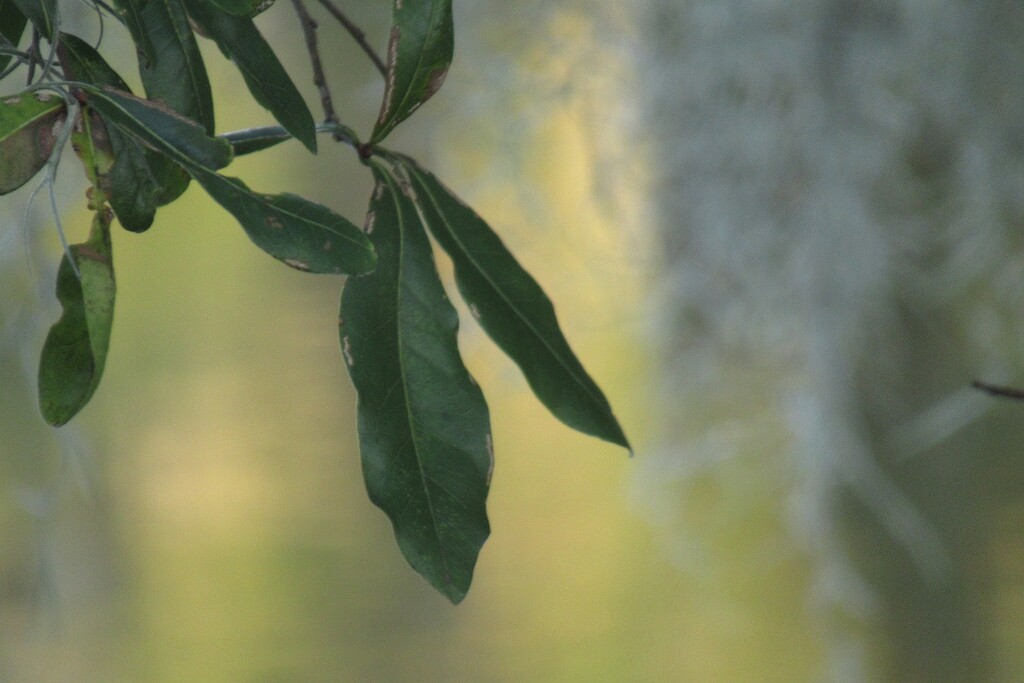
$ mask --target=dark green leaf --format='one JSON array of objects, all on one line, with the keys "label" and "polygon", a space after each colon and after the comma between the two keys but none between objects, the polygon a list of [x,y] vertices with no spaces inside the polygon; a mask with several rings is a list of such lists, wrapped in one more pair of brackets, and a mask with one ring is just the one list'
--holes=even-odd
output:
[{"label": "dark green leaf", "polygon": [[282,127],[271,127],[247,129],[221,135],[220,137],[226,140],[231,144],[235,156],[240,156],[264,150],[291,139],[292,135]]},{"label": "dark green leaf", "polygon": [[58,9],[57,0],[12,0],[43,37],[52,41],[53,31],[58,22]]},{"label": "dark green leaf", "polygon": [[218,203],[235,217],[255,244],[270,255],[299,270],[316,273],[351,274],[367,272],[375,266],[375,258],[371,244],[362,231],[348,220],[324,207],[289,193],[273,195],[255,193],[240,180],[193,167],[187,167],[190,173]]},{"label": "dark green leaf", "polygon": [[[116,127],[112,126],[106,129],[114,161],[113,166],[103,175],[102,182],[110,204],[122,225],[127,229],[136,232],[144,231],[152,225],[162,189],[152,169],[147,155],[157,158],[155,154],[144,149],[140,144]],[[122,78],[109,66],[92,46],[74,35],[63,33],[57,50],[66,77],[101,87],[109,87],[127,92],[127,86]]]},{"label": "dark green leaf", "polygon": [[446,296],[435,267],[429,243],[415,208],[395,182],[375,163],[376,186],[366,225],[380,258],[373,273],[349,279],[342,295],[340,332],[343,353],[359,398],[358,423],[364,477],[371,500],[391,518],[399,547],[411,566],[454,603],[461,601],[469,587],[477,556],[490,531],[485,506],[493,460],[487,407],[482,394],[464,366],[457,347],[458,316]]},{"label": "dark green leaf", "polygon": [[402,121],[439,90],[443,83],[453,56],[454,34],[451,0],[394,0],[392,25],[389,43],[384,97],[379,117],[371,139],[372,143],[380,142]]},{"label": "dark green leaf", "polygon": [[128,93],[110,88],[99,88],[86,84],[82,87],[89,93],[89,103],[103,116],[104,120],[127,131],[151,148],[167,155],[168,149],[173,150],[172,159],[182,165],[189,163],[207,169],[220,169],[232,160],[231,146],[226,140],[208,136],[199,124],[158,103],[133,96]]},{"label": "dark green leaf", "polygon": [[[24,14],[12,0],[0,0],[0,35],[12,45],[18,46],[28,21]],[[0,71],[6,68],[12,59],[12,55],[0,55]]]},{"label": "dark green leaf", "polygon": [[86,405],[98,386],[104,367],[108,349],[113,317],[115,285],[109,229],[110,216],[101,210],[95,214],[89,239],[85,243],[70,246],[70,252],[82,278],[77,277],[66,254],[63,258],[58,272],[56,293],[63,308],[62,316],[49,332],[42,351],[39,375],[40,408],[44,419],[54,427],[65,424]]},{"label": "dark green leaf", "polygon": [[572,428],[625,447],[630,446],[603,393],[587,373],[569,346],[558,324],[553,305],[538,284],[522,267],[486,223],[431,174],[410,159],[402,157],[400,167],[408,173],[416,194],[416,202],[430,231],[453,260],[457,284],[473,315],[498,346],[518,364],[537,397],[556,417]]},{"label": "dark green leaf", "polygon": [[288,265],[300,270],[319,273],[362,273],[374,268],[375,258],[370,241],[360,229],[346,219],[324,207],[291,194],[270,195],[253,192],[240,180],[220,175],[214,171],[231,159],[231,145],[223,138],[209,138],[198,125],[159,105],[110,89],[98,89],[88,86],[89,102],[100,112],[107,123],[115,125],[142,141],[188,171],[218,203],[236,218],[256,245]]},{"label": "dark green leaf", "polygon": [[243,16],[235,16],[219,11],[206,0],[187,0],[188,11],[202,33],[215,41],[225,55],[235,63],[255,100],[271,112],[280,123],[312,152],[316,153],[316,132],[314,120],[304,100],[271,48],[260,33],[251,19]]},{"label": "dark green leaf", "polygon": [[[228,14],[248,17],[252,17],[264,11],[274,4],[274,0],[206,0]],[[201,2],[205,0],[197,0]]]},{"label": "dark green leaf", "polygon": [[66,115],[65,103],[61,98],[45,94],[26,94],[0,100],[0,195],[8,193],[20,187],[34,176],[45,164],[53,148],[59,128]]},{"label": "dark green leaf", "polygon": [[144,48],[139,55],[140,74],[148,99],[161,102],[183,115],[200,123],[209,135],[215,131],[213,104],[208,77],[186,13],[181,0],[117,0],[116,4],[126,17],[133,39],[138,46],[148,39],[152,46],[153,54],[149,56]]}]

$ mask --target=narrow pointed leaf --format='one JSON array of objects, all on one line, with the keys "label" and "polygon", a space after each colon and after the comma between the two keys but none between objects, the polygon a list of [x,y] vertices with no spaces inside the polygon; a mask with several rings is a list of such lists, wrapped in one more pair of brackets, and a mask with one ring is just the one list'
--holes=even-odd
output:
[{"label": "narrow pointed leaf", "polygon": [[[24,14],[12,0],[0,0],[0,35],[12,45],[18,46],[28,21]],[[0,55],[0,71],[6,68],[13,57],[9,55]]]},{"label": "narrow pointed leaf", "polygon": [[325,207],[289,193],[272,195],[253,192],[240,180],[189,166],[189,171],[215,201],[235,217],[253,242],[264,251],[291,267],[305,272],[335,274],[353,274],[367,272],[373,268],[376,261],[372,247],[365,235],[356,225]]},{"label": "narrow pointed leaf", "polygon": [[246,17],[252,17],[264,11],[274,4],[274,0],[206,0],[228,14]]},{"label": "narrow pointed leaf", "polygon": [[58,9],[57,0],[11,0],[28,19],[44,38],[52,40],[54,28],[58,23]]},{"label": "narrow pointed leaf", "polygon": [[[100,178],[111,206],[123,227],[134,232],[142,232],[152,225],[162,189],[153,171],[148,156],[156,156],[115,126],[106,128],[115,164]],[[67,79],[81,81],[100,87],[110,87],[130,94],[124,80],[112,69],[92,46],[74,35],[63,33],[57,51]]]},{"label": "narrow pointed leaf", "polygon": [[235,63],[255,100],[274,115],[281,125],[311,151],[316,153],[316,135],[315,122],[304,100],[282,65],[251,19],[243,16],[236,16],[220,11],[206,0],[187,0],[188,12],[203,33],[215,41],[223,53]]},{"label": "narrow pointed leaf", "polygon": [[105,365],[113,317],[115,285],[109,229],[110,216],[101,211],[95,215],[90,236],[87,242],[70,246],[70,252],[82,278],[77,277],[66,254],[63,258],[58,271],[56,294],[63,308],[62,316],[49,332],[42,351],[39,373],[40,408],[44,419],[54,427],[65,424],[86,405],[98,386]]},{"label": "narrow pointed leaf", "polygon": [[371,138],[372,143],[380,142],[400,123],[410,115],[442,86],[453,57],[454,33],[451,0],[394,0],[392,25],[389,42],[384,96],[380,113]]},{"label": "narrow pointed leaf", "polygon": [[9,193],[25,184],[44,166],[53,148],[59,128],[67,113],[62,98],[45,94],[24,94],[0,100],[0,195]]},{"label": "narrow pointed leaf", "polygon": [[520,368],[538,399],[559,419],[569,427],[630,449],[629,444],[604,395],[572,351],[561,330],[552,304],[539,285],[515,259],[499,238],[484,221],[431,174],[410,159],[402,157],[401,166],[409,175],[417,197],[417,204],[430,231],[453,260],[457,284],[472,313],[487,333]]},{"label": "narrow pointed leaf", "polygon": [[453,602],[458,603],[467,593],[478,554],[490,531],[485,508],[492,464],[488,410],[482,394],[463,364],[457,346],[458,319],[438,277],[428,240],[412,203],[378,165],[373,167],[377,183],[366,222],[380,259],[373,273],[349,279],[342,294],[340,335],[343,353],[359,398],[358,415],[360,447],[365,481],[370,499],[390,517],[400,549],[412,567]]},{"label": "narrow pointed leaf", "polygon": [[247,129],[221,135],[221,137],[230,143],[236,157],[264,150],[290,140],[293,136],[283,128],[275,126],[271,127]]},{"label": "narrow pointed leaf", "polygon": [[136,97],[128,93],[111,88],[98,88],[85,83],[83,88],[89,93],[89,102],[108,122],[123,129],[151,148],[167,156],[169,150],[173,150],[172,160],[183,165],[187,163],[212,170],[222,168],[232,160],[231,145],[223,139],[209,136],[199,124],[158,103]]}]

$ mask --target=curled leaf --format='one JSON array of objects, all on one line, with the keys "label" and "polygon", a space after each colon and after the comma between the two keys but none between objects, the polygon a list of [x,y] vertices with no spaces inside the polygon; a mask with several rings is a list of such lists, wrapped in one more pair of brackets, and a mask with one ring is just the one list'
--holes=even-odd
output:
[{"label": "curled leaf", "polygon": [[400,123],[440,89],[452,60],[454,47],[454,30],[451,0],[394,0],[392,25],[389,43],[384,95],[380,113],[371,138],[372,143],[380,142]]},{"label": "curled leaf", "polygon": [[402,174],[407,174],[415,192],[416,203],[431,233],[453,260],[458,288],[474,316],[486,332],[520,368],[536,396],[557,418],[570,427],[629,449],[630,445],[606,398],[571,349],[561,330],[552,303],[534,279],[516,260],[486,222],[430,173],[408,158],[395,156]]}]

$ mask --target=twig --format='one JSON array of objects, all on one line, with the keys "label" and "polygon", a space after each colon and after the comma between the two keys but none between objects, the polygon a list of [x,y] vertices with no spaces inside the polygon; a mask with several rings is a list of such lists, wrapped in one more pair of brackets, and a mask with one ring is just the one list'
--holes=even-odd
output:
[{"label": "twig", "polygon": [[300,21],[304,35],[313,73],[313,81],[319,93],[324,114],[324,120],[328,123],[337,123],[338,119],[324,73],[318,47],[316,31],[318,27],[317,23],[311,16],[302,0],[291,0]]},{"label": "twig", "polygon": [[989,384],[975,379],[972,383],[973,387],[993,396],[1008,398],[1019,400],[1024,400],[1024,389]]},{"label": "twig", "polygon": [[386,77],[386,65],[369,44],[366,39],[365,33],[357,26],[330,0],[318,0],[323,7],[345,28],[356,42],[367,55],[382,75]]},{"label": "twig", "polygon": [[34,79],[35,73],[35,67],[40,58],[39,45],[40,39],[40,35],[37,29],[33,28],[30,46],[28,51],[30,58],[28,66],[27,85],[31,85]]}]

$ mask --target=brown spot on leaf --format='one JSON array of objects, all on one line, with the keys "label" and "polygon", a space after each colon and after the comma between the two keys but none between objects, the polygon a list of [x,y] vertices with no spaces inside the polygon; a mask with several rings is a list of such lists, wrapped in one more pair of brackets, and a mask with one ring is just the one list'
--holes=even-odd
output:
[{"label": "brown spot on leaf", "polygon": [[342,340],[342,351],[347,364],[350,367],[354,366],[354,360],[351,353],[351,349],[349,340],[348,336],[344,336]]},{"label": "brown spot on leaf", "polygon": [[309,271],[309,265],[305,262],[294,259],[283,259],[284,263],[298,270],[305,271]]},{"label": "brown spot on leaf", "polygon": [[448,70],[447,66],[435,70],[431,73],[422,100],[426,100],[437,92],[442,86],[446,78]]},{"label": "brown spot on leaf", "polygon": [[330,251],[333,246],[332,241],[328,240],[324,242],[323,249],[325,251]]},{"label": "brown spot on leaf", "polygon": [[266,224],[272,229],[279,230],[283,228],[283,225],[281,221],[277,216],[273,215],[268,215],[265,220]]}]

